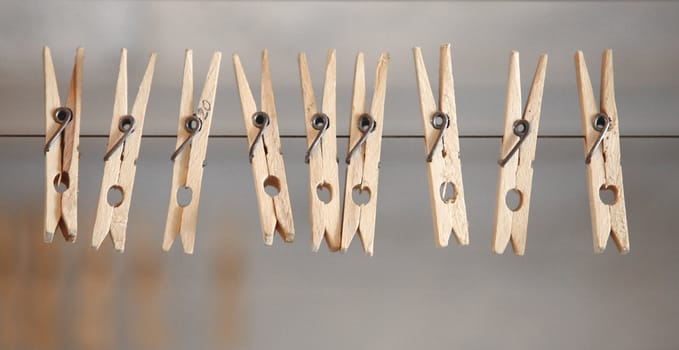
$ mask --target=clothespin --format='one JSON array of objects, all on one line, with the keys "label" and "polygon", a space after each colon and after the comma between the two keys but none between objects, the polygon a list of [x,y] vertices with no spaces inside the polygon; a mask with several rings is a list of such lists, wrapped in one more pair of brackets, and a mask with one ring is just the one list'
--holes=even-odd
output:
[{"label": "clothespin", "polygon": [[[303,52],[299,54],[299,64],[305,119],[307,150],[305,157],[305,163],[309,164],[309,191],[312,250],[317,251],[324,236],[329,249],[333,251],[339,250],[341,245],[340,208],[337,150],[336,139],[336,50],[328,50],[321,111],[318,113],[306,56]],[[326,191],[328,196],[327,202],[318,197],[318,191]]]},{"label": "clothespin", "polygon": [[50,49],[45,46],[43,50],[43,57],[45,88],[45,133],[46,143],[44,148],[45,156],[45,226],[44,239],[46,243],[52,242],[55,231],[58,227],[67,241],[74,242],[77,236],[77,208],[78,186],[79,144],[82,84],[82,67],[84,55],[84,48],[77,48],[66,104],[62,106],[59,94],[56,76]]},{"label": "clothespin", "polygon": [[[233,54],[234,67],[241,103],[243,116],[249,148],[249,160],[252,165],[255,190],[258,202],[264,245],[272,245],[275,231],[279,233],[286,242],[292,242],[294,238],[294,225],[281,146],[267,51],[263,50],[261,60],[261,109],[257,108],[240,60],[237,54]],[[267,187],[271,192],[271,196],[266,192]]]},{"label": "clothespin", "polygon": [[[450,43],[440,46],[439,83],[439,103],[437,107],[432,91],[421,52],[419,47],[413,48],[419,94],[420,106],[424,130],[426,161],[428,173],[430,200],[436,244],[441,247],[447,246],[451,233],[454,233],[458,243],[462,245],[469,245],[468,225],[459,153],[459,144]],[[446,196],[446,191],[450,191],[450,195]]]},{"label": "clothespin", "polygon": [[[593,243],[595,252],[602,252],[606,247],[608,238],[611,234],[620,253],[628,253],[630,249],[623,185],[622,172],[620,159],[619,122],[615,99],[612,49],[607,49],[602,55],[600,97],[600,108],[597,108],[592,86],[583,53],[579,50],[575,56],[576,73],[580,103],[581,116],[589,189],[590,212],[593,229]],[[611,204],[604,203],[600,197],[600,191],[610,191],[615,195]]]},{"label": "clothespin", "polygon": [[[533,173],[532,164],[534,160],[546,69],[548,59],[546,53],[540,56],[530,91],[523,114],[521,110],[521,84],[519,62],[519,52],[513,51],[510,57],[510,62],[506,100],[504,132],[500,152],[498,185],[496,199],[495,229],[493,237],[492,248],[495,253],[502,254],[510,238],[515,255],[523,255],[525,251],[526,238]],[[507,207],[506,196],[513,191],[519,196],[518,205],[513,208]]]},{"label": "clothespin", "polygon": [[[353,238],[357,231],[361,240],[364,252],[369,256],[373,255],[378,184],[384,109],[389,56],[387,53],[382,53],[379,58],[376,72],[374,88],[370,111],[366,110],[366,95],[364,53],[358,53],[356,61],[349,132],[349,151],[345,160],[347,164],[344,199],[344,205],[341,250],[347,251]],[[353,197],[354,191],[358,195],[367,194],[367,202],[360,204],[355,201]]]},{"label": "clothespin", "polygon": [[[206,155],[210,127],[214,112],[214,105],[221,59],[221,52],[214,52],[198,105],[195,110],[193,98],[193,50],[186,50],[185,57],[184,71],[177,136],[176,149],[170,158],[174,162],[173,169],[173,177],[170,195],[168,213],[162,247],[164,251],[169,251],[176,236],[180,234],[185,253],[192,254],[194,247],[199,200]],[[181,188],[187,189],[191,195],[188,203],[184,205],[180,204],[177,197]]]},{"label": "clothespin", "polygon": [[[150,92],[156,59],[156,53],[151,54],[144,76],[139,87],[138,93],[130,115],[128,114],[127,49],[122,49],[115,95],[111,127],[104,160],[105,164],[93,233],[92,246],[98,249],[106,236],[110,233],[115,249],[121,253],[124,249],[129,209],[132,195],[137,161],[142,134],[145,114]],[[113,201],[109,201],[110,195]]]}]

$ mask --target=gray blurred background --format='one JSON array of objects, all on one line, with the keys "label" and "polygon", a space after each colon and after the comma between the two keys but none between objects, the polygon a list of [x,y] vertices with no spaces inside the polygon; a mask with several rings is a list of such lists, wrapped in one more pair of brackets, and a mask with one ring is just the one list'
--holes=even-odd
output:
[{"label": "gray blurred background", "polygon": [[[679,140],[679,2],[609,2],[549,1],[513,2],[351,2],[113,1],[67,2],[7,1],[0,3],[0,103],[3,107],[0,137],[0,349],[505,349],[679,349],[679,233],[674,223],[678,211]],[[327,48],[338,49],[338,134],[347,135],[353,65],[357,51],[365,51],[368,83],[371,87],[377,56],[382,50],[391,53],[388,84],[374,258],[365,257],[356,241],[346,255],[310,251],[305,141],[295,137],[304,133],[297,63],[297,52],[306,51],[315,88],[319,96]],[[605,254],[593,254],[573,55],[578,48],[584,51],[595,88],[598,92],[601,51],[613,47],[631,253],[621,257],[611,241]],[[399,137],[422,134],[411,49],[421,45],[432,81],[436,81],[439,44],[451,41],[471,246],[434,248],[422,139]],[[526,256],[493,255],[490,249],[508,59],[511,49],[521,51],[523,95],[527,95],[539,53],[550,54],[537,150]],[[64,99],[77,45],[85,47],[78,242],[66,245],[59,235],[51,245],[42,244],[43,180],[43,89],[41,46],[50,45]],[[194,256],[183,255],[177,241],[169,254],[160,250],[169,194],[183,61],[184,48],[194,48],[195,92],[199,94],[212,51],[224,52],[208,154]],[[99,252],[89,248],[103,166],[102,158],[109,129],[120,47],[128,47],[131,102],[151,51],[159,55],[145,126],[142,143],[124,254],[115,254],[107,239]],[[259,52],[268,48],[297,235],[292,245],[277,238],[272,248],[263,247],[251,175],[232,66],[231,53],[240,54],[255,94],[259,91]],[[339,139],[340,157],[347,150],[346,139]]]}]

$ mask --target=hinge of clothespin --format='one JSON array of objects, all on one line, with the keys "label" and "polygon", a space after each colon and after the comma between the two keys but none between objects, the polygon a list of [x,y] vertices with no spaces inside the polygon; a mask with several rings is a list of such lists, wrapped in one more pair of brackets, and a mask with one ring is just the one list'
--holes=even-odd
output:
[{"label": "hinge of clothespin", "polygon": [[[249,150],[249,159],[252,165],[254,185],[259,208],[264,244],[272,246],[275,231],[279,232],[285,242],[292,242],[294,238],[294,225],[283,158],[281,151],[281,145],[267,50],[263,50],[261,58],[261,108],[258,109],[240,60],[237,54],[233,55],[235,73],[242,109]],[[266,192],[267,187],[272,191],[271,196]]]},{"label": "hinge of clothespin", "polygon": [[[366,92],[364,54],[359,52],[356,59],[349,133],[349,149],[346,159],[347,166],[345,184],[341,250],[347,251],[353,238],[358,230],[364,252],[368,255],[373,256],[377,197],[383,123],[389,55],[385,52],[380,55],[377,66],[373,94],[369,113],[366,107]],[[354,191],[358,195],[367,194],[367,203],[357,203],[353,197]]]},{"label": "hinge of clothespin", "polygon": [[416,46],[413,50],[419,98],[424,130],[426,160],[429,182],[429,190],[436,246],[446,247],[453,232],[458,243],[462,245],[469,244],[468,226],[459,152],[459,142],[450,43],[440,46],[439,85],[439,101],[437,106],[430,84],[420,48]]},{"label": "hinge of clothespin", "polygon": [[[186,254],[193,254],[199,201],[211,122],[214,114],[214,104],[218,80],[221,57],[221,52],[214,52],[198,104],[194,107],[193,70],[193,55],[192,50],[186,50],[182,90],[181,95],[179,121],[175,151],[170,158],[173,162],[173,173],[168,212],[163,241],[162,250],[168,251],[179,234]],[[179,203],[178,195],[182,188],[191,194],[188,203],[184,205]]]},{"label": "hinge of clothespin", "polygon": [[78,186],[79,146],[82,86],[82,68],[84,56],[84,48],[77,49],[68,93],[65,106],[61,103],[54,66],[50,50],[46,45],[43,49],[43,62],[45,85],[45,144],[44,148],[45,158],[45,220],[44,241],[48,243],[52,241],[57,228],[61,230],[62,234],[67,241],[74,242],[77,236],[77,208]]},{"label": "hinge of clothespin", "polygon": [[[324,236],[328,247],[332,251],[340,250],[341,236],[340,208],[336,130],[336,53],[334,49],[328,51],[321,109],[320,113],[317,108],[310,75],[305,53],[299,53],[299,65],[304,111],[307,146],[305,161],[309,166],[309,192],[312,251],[317,251]],[[320,198],[318,194],[321,190],[327,192],[327,201]]]},{"label": "hinge of clothespin", "polygon": [[[576,74],[580,104],[582,128],[584,136],[584,147],[589,186],[588,190],[590,206],[590,213],[593,230],[593,243],[595,252],[602,252],[607,245],[608,237],[612,236],[620,253],[626,253],[630,250],[626,211],[623,186],[619,134],[619,122],[615,98],[612,50],[608,49],[602,53],[600,100],[600,107],[597,107],[596,101],[583,53],[579,50],[575,55]],[[611,204],[604,203],[600,197],[600,191],[611,191],[614,196]]]},{"label": "hinge of clothespin", "polygon": [[[492,248],[495,253],[502,254],[506,247],[507,243],[511,240],[514,253],[522,256],[525,252],[526,237],[531,194],[533,170],[532,165],[534,161],[546,69],[548,59],[546,53],[540,56],[524,111],[521,111],[521,84],[518,52],[511,52],[506,100],[504,130],[500,152],[498,184],[496,199],[495,229],[493,237]],[[518,197],[518,204],[510,209],[506,201],[507,194],[513,191]]]},{"label": "hinge of clothespin", "polygon": [[129,211],[133,189],[136,168],[143,128],[145,114],[150,92],[156,59],[156,53],[151,54],[149,62],[139,88],[138,93],[130,114],[128,114],[127,50],[122,48],[121,53],[119,72],[116,88],[111,127],[104,160],[105,163],[92,240],[92,246],[98,249],[106,236],[110,233],[115,249],[120,252],[124,250]]}]

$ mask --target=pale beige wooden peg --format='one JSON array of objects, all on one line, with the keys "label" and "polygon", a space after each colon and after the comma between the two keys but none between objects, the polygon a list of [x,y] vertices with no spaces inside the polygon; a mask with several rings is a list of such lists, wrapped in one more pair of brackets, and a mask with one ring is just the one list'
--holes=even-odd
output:
[{"label": "pale beige wooden peg", "polygon": [[52,242],[56,230],[60,229],[66,241],[75,242],[77,235],[77,210],[78,188],[79,145],[82,85],[82,68],[84,56],[84,48],[76,49],[75,61],[71,77],[70,85],[65,104],[61,104],[56,76],[50,49],[45,46],[43,52],[45,107],[45,197],[44,242]]},{"label": "pale beige wooden peg", "polygon": [[[502,254],[511,239],[514,254],[524,256],[525,250],[533,172],[532,163],[534,162],[546,69],[548,59],[546,53],[540,56],[524,111],[521,111],[521,84],[518,52],[511,52],[506,98],[505,117],[503,137],[500,152],[498,184],[496,196],[496,205],[495,226],[492,244],[493,251],[498,254]],[[506,199],[511,191],[519,198],[514,208],[509,206]]]},{"label": "pale beige wooden peg", "polygon": [[[168,251],[179,234],[185,253],[192,255],[194,248],[199,201],[211,122],[214,116],[215,99],[221,59],[221,52],[214,52],[198,104],[194,107],[193,68],[193,55],[192,50],[186,50],[184,68],[176,146],[175,150],[170,158],[173,162],[173,173],[168,212],[163,241],[162,250]],[[180,190],[190,195],[186,203],[180,203]]]},{"label": "pale beige wooden peg", "polygon": [[127,50],[122,48],[118,79],[115,94],[112,120],[109,137],[104,158],[105,165],[99,197],[92,241],[92,246],[98,249],[106,236],[110,233],[114,248],[120,252],[124,251],[127,225],[136,169],[136,164],[139,152],[142,135],[145,114],[150,92],[156,59],[156,53],[151,54],[149,62],[139,88],[138,93],[130,114],[128,114]]},{"label": "pale beige wooden peg", "polygon": [[[612,49],[607,49],[602,55],[600,97],[600,106],[597,105],[583,53],[579,50],[575,55],[575,61],[577,82],[580,104],[582,129],[584,136],[584,144],[585,160],[588,177],[588,189],[593,236],[594,251],[599,252],[605,250],[609,236],[611,235],[620,253],[628,253],[630,248],[623,186],[619,134],[619,122],[615,97]],[[614,197],[610,203],[605,203],[600,196],[600,192],[610,191]]]},{"label": "pale beige wooden peg", "polygon": [[[345,184],[341,250],[347,251],[353,238],[358,230],[364,252],[371,257],[374,252],[374,243],[377,197],[385,99],[389,57],[388,53],[383,53],[379,56],[376,72],[373,94],[369,113],[366,107],[366,91],[364,53],[359,53],[356,59],[349,132],[348,154],[345,160],[347,164]],[[365,196],[361,201],[359,196]]]},{"label": "pale beige wooden peg", "polygon": [[[281,151],[281,145],[267,51],[263,50],[261,58],[261,108],[258,109],[240,60],[237,54],[233,55],[235,73],[242,109],[249,150],[249,159],[252,165],[254,185],[259,208],[259,212],[264,244],[273,245],[274,234],[277,230],[285,242],[292,242],[294,238],[294,225],[283,158]],[[267,188],[272,194],[267,194]]]},{"label": "pale beige wooden peg", "polygon": [[[328,51],[323,92],[323,98],[320,113],[317,108],[310,75],[305,53],[299,53],[299,64],[307,145],[307,152],[305,156],[305,161],[309,166],[309,195],[312,250],[317,252],[324,237],[328,247],[332,252],[340,249],[341,239],[340,204],[336,134],[336,50]],[[321,191],[326,191],[327,199],[322,199],[318,196]]]},{"label": "pale beige wooden peg", "polygon": [[429,182],[429,190],[436,246],[444,247],[448,245],[450,236],[454,233],[458,243],[462,245],[469,245],[468,224],[459,153],[459,142],[450,43],[440,46],[439,81],[439,100],[437,105],[433,94],[420,48],[416,46],[413,50],[419,96],[424,132],[426,160]]}]

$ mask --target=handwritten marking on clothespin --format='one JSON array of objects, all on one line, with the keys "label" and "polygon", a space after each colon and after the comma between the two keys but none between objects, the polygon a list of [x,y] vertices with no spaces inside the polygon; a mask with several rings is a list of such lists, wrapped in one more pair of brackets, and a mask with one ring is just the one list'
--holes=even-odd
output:
[{"label": "handwritten marking on clothespin", "polygon": [[[495,253],[502,254],[507,244],[511,239],[514,254],[524,256],[531,194],[533,169],[532,164],[534,160],[538,131],[547,61],[547,55],[540,56],[529,95],[523,114],[521,110],[521,84],[519,64],[519,52],[513,51],[510,57],[510,63],[506,101],[504,131],[500,152],[498,186],[496,196],[495,228],[493,237],[492,248]],[[515,192],[519,196],[518,204],[512,208],[507,205],[506,198],[510,192]]]},{"label": "handwritten marking on clothespin", "polygon": [[77,235],[77,213],[80,123],[82,87],[82,70],[84,55],[84,48],[77,49],[68,93],[65,106],[61,104],[53,61],[50,49],[46,45],[43,49],[43,56],[45,104],[45,196],[44,239],[46,243],[52,242],[55,231],[59,228],[66,241],[75,242]]},{"label": "handwritten marking on clothespin", "polygon": [[[233,54],[234,67],[249,148],[249,158],[252,165],[254,185],[258,203],[264,243],[266,245],[272,245],[275,231],[279,232],[285,242],[292,242],[294,238],[294,225],[283,158],[281,151],[281,146],[267,50],[262,52],[261,73],[261,109],[257,108],[238,54]],[[271,191],[271,195],[266,192],[267,188]]]},{"label": "handwritten marking on clothespin", "polygon": [[[341,240],[340,205],[336,133],[336,50],[328,50],[323,93],[323,99],[320,113],[317,108],[310,75],[305,53],[299,53],[299,64],[302,93],[307,144],[307,152],[305,156],[305,162],[309,164],[309,195],[312,250],[317,252],[324,236],[328,247],[332,251],[340,250]],[[321,199],[318,194],[323,191],[327,192],[327,201]]]},{"label": "handwritten marking on clothespin", "polygon": [[[162,250],[169,251],[176,237],[180,235],[185,254],[192,254],[194,249],[199,201],[211,122],[214,115],[215,98],[219,74],[221,58],[221,52],[214,53],[210,64],[198,105],[194,107],[193,68],[193,50],[186,50],[177,137],[176,147],[171,159],[174,163],[167,219],[165,229]],[[191,195],[187,203],[180,203],[178,197],[182,189]]]},{"label": "handwritten marking on clothespin", "polygon": [[[382,53],[379,58],[376,72],[374,90],[369,114],[366,108],[366,94],[364,53],[359,53],[356,60],[349,133],[349,150],[346,160],[347,166],[345,186],[341,250],[347,251],[354,236],[358,230],[364,252],[371,257],[374,251],[374,242],[377,196],[385,98],[389,57],[388,53]],[[358,196],[367,194],[367,202],[359,203],[353,198],[354,193]]]},{"label": "handwritten marking on clothespin", "polygon": [[[437,107],[428,77],[420,48],[416,46],[413,50],[420,105],[424,130],[426,159],[429,182],[429,190],[436,246],[446,247],[453,232],[458,243],[462,245],[469,245],[468,224],[459,153],[459,142],[450,43],[440,46],[439,85],[439,102]],[[450,195],[446,196],[448,190]]]},{"label": "handwritten marking on clothespin", "polygon": [[[608,49],[602,53],[600,107],[597,106],[590,78],[583,53],[579,50],[575,55],[576,74],[580,104],[582,128],[584,136],[584,147],[588,179],[588,190],[590,206],[590,212],[593,229],[593,243],[595,252],[603,252],[607,244],[608,237],[612,236],[620,253],[628,253],[630,248],[623,186],[619,134],[619,122],[615,98],[612,50]],[[610,191],[615,195],[611,204],[604,203],[600,197],[600,191]]]},{"label": "handwritten marking on clothespin", "polygon": [[[138,93],[130,115],[128,114],[127,49],[122,49],[119,72],[116,88],[112,120],[107,149],[104,159],[105,164],[93,233],[92,246],[98,249],[106,236],[110,233],[115,249],[120,252],[124,252],[127,225],[136,169],[136,163],[139,152],[145,114],[150,92],[156,59],[156,53],[151,54],[144,76],[139,87]],[[118,196],[115,200],[109,202],[109,196],[113,197]]]}]

